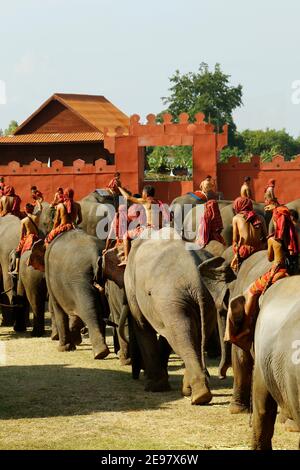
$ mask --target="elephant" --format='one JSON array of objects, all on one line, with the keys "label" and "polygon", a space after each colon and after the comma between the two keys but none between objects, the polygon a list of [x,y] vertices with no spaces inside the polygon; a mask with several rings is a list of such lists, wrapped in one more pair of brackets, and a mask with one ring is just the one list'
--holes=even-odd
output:
[{"label": "elephant", "polygon": [[[65,351],[76,350],[76,344],[81,343],[81,338],[78,334],[78,330],[85,324],[88,328],[94,356],[95,359],[103,359],[110,353],[105,341],[105,330],[103,304],[97,285],[102,283],[102,260],[101,255],[103,247],[103,242],[87,234],[82,229],[74,229],[61,235],[53,240],[46,250],[45,257],[45,274],[49,297],[53,310],[59,338],[59,351]],[[69,328],[69,317],[73,318],[74,329]]]},{"label": "elephant", "polygon": [[[35,269],[27,263],[31,255],[31,251],[27,251],[20,257],[19,273],[17,283],[17,299],[21,304],[22,311],[17,314],[23,316],[25,322],[27,307],[27,301],[28,301],[33,313],[33,328],[31,332],[31,337],[40,337],[44,335],[45,331],[45,306],[47,298],[47,291],[45,277],[44,273]],[[10,259],[13,267],[15,264],[15,250],[10,254]]]},{"label": "elephant", "polygon": [[[115,354],[119,353],[120,365],[127,365],[131,363],[129,349],[128,341],[124,341],[123,337],[120,334],[119,329],[119,325],[123,307],[127,304],[126,296],[125,292],[124,287],[120,287],[113,281],[107,280],[105,284],[105,293],[108,301],[110,313],[110,318],[113,323],[117,325],[114,329],[114,338]],[[127,328],[123,335],[129,336],[128,327]]]},{"label": "elephant", "polygon": [[216,309],[214,299],[206,288],[201,279],[200,271],[202,264],[206,264],[203,274],[207,271],[211,271],[214,277],[214,284],[218,279],[219,285],[225,286],[233,271],[227,266],[222,266],[223,258],[211,258],[210,254],[202,250],[194,250],[181,240],[145,240],[137,239],[132,245],[124,275],[125,290],[133,322],[133,328],[140,348],[145,369],[145,391],[163,391],[169,389],[167,370],[161,358],[161,353],[156,333],[164,337],[172,348],[184,361],[186,369],[183,381],[182,394],[191,397],[192,404],[201,404],[210,403],[212,396],[205,374],[205,363],[204,356],[205,340],[209,338],[216,324]]},{"label": "elephant", "polygon": [[[18,315],[18,307],[11,307],[17,303],[16,292],[14,285],[13,279],[9,272],[10,252],[16,248],[19,242],[20,232],[20,219],[12,215],[8,215],[0,218],[0,238],[1,242],[0,247],[0,285],[1,293],[0,300],[2,305],[1,309],[2,313],[2,326],[14,326],[15,331],[23,331],[26,329],[25,320],[22,316]],[[10,305],[10,307],[4,307],[5,304]]]},{"label": "elephant", "polygon": [[[234,379],[233,394],[229,410],[233,414],[249,412],[250,407],[250,402],[253,366],[253,357],[251,353],[243,350],[235,345],[232,345],[232,363]],[[243,310],[243,302],[240,301],[248,288],[254,281],[270,269],[272,264],[267,257],[267,251],[263,250],[253,254],[243,262],[237,276],[237,278],[231,289],[229,303],[229,309],[241,309],[241,314]]]},{"label": "elephant", "polygon": [[299,366],[300,360],[300,297],[299,293],[300,275],[289,277],[278,281],[268,289],[262,300],[255,330],[254,346],[255,352],[255,362],[253,376],[253,418],[252,449],[257,450],[272,450],[272,440],[278,405],[284,414],[294,421],[300,431],[300,370]]},{"label": "elephant", "polygon": [[[11,320],[14,324],[15,331],[25,331],[26,327],[28,310],[28,301],[30,305],[33,313],[33,329],[31,333],[32,336],[40,336],[44,334],[44,321],[45,303],[47,294],[44,274],[39,271],[37,271],[26,264],[32,251],[27,251],[21,256],[19,274],[18,278],[12,277],[9,273],[15,264],[15,250],[19,242],[21,227],[21,223],[20,219],[14,216],[9,215],[0,219],[1,255],[1,263],[4,285],[12,289],[7,295],[7,300],[10,304],[10,310],[13,317]],[[5,315],[2,315],[5,323]],[[2,311],[5,312],[5,306]]]},{"label": "elephant", "polygon": [[[106,195],[101,196],[96,190],[84,198],[80,200],[82,215],[83,220],[80,226],[87,234],[94,236],[100,236],[97,232],[97,227],[100,221],[107,217],[109,222],[112,220],[114,215],[113,210],[118,208],[119,203],[118,196]],[[109,227],[105,230],[108,231]]]}]

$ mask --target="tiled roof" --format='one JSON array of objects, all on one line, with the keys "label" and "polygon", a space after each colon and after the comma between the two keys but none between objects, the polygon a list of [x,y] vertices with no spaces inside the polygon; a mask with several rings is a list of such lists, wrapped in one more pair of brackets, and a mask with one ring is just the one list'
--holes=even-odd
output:
[{"label": "tiled roof", "polygon": [[104,140],[104,136],[102,132],[93,132],[89,133],[73,133],[51,134],[24,134],[0,137],[0,144],[30,144],[34,143],[38,144],[49,143],[61,143],[84,142],[98,142]]},{"label": "tiled roof", "polygon": [[73,112],[79,117],[89,124],[97,131],[104,132],[104,128],[113,129],[119,126],[124,127],[129,126],[129,119],[126,115],[103,96],[93,95],[71,94],[57,93],[53,95],[45,102],[30,116],[16,129],[15,134],[19,135],[21,130],[39,113],[51,102],[54,100],[58,101]]}]

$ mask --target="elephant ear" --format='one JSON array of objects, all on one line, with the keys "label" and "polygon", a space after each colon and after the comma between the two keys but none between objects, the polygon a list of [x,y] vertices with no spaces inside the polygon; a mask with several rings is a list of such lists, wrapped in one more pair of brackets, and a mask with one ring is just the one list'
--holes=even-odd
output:
[{"label": "elephant ear", "polygon": [[200,264],[198,268],[203,282],[207,288],[211,295],[215,303],[217,309],[219,310],[222,308],[224,299],[229,288],[229,284],[236,279],[235,275],[229,264],[225,262],[224,258],[220,257],[216,257],[209,259]]},{"label": "elephant ear", "polygon": [[122,259],[119,250],[116,248],[112,248],[106,252],[103,256],[102,266],[103,272],[103,279],[108,279],[114,281],[120,288],[124,288],[124,276],[125,266],[118,266]]}]

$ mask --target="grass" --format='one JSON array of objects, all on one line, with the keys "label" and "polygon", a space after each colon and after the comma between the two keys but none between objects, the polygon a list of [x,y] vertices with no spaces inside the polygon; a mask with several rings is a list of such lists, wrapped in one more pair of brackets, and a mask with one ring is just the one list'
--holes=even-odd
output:
[{"label": "grass", "polygon": [[[61,353],[57,351],[57,343],[51,341],[49,337],[39,338],[30,338],[28,333],[17,335],[8,328],[0,328],[1,351],[6,353],[0,368],[1,383],[0,394],[0,449],[107,449],[111,450],[144,449],[169,449],[249,449],[251,430],[249,426],[249,415],[230,415],[228,409],[232,388],[232,376],[221,382],[217,377],[217,361],[209,361],[209,368],[214,396],[210,406],[192,407],[189,399],[181,397],[180,388],[184,364],[175,356],[171,357],[169,370],[172,392],[152,394],[143,390],[143,377],[138,381],[132,381],[130,367],[120,367],[118,359],[113,352],[103,361],[93,361],[89,338],[85,339],[75,352]],[[277,424],[273,444],[275,449],[297,449],[299,434],[286,432],[282,424]],[[112,352],[112,339],[109,335],[108,342]]]}]

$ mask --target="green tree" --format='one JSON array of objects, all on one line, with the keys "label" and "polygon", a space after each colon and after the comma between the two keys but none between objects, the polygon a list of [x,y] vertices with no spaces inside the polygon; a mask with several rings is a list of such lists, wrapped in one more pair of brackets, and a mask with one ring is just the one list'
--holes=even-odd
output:
[{"label": "green tree", "polygon": [[7,129],[5,129],[4,133],[5,135],[9,135],[13,134],[15,130],[16,130],[18,126],[18,122],[14,120],[11,120]]},{"label": "green tree", "polygon": [[252,155],[260,155],[263,161],[270,161],[275,154],[282,154],[286,160],[290,160],[294,156],[300,153],[300,138],[296,139],[287,133],[285,129],[279,130],[270,129],[262,130],[250,130],[248,129],[236,134],[236,139],[237,145],[234,147],[228,147],[221,151],[221,161],[226,161],[230,155],[235,155],[240,157],[242,161],[248,161]]},{"label": "green tree", "polygon": [[235,132],[236,128],[232,114],[234,110],[242,105],[242,85],[234,86],[230,86],[230,76],[222,72],[220,64],[216,64],[212,72],[206,63],[201,63],[197,73],[191,72],[182,75],[178,69],[174,75],[170,77],[171,87],[169,88],[170,96],[162,98],[163,104],[167,106],[164,112],[170,112],[176,121],[180,113],[187,112],[190,116],[192,122],[196,113],[201,112],[205,113],[205,119],[215,125],[219,131],[225,123],[229,124],[229,143],[234,145],[235,139]]}]

